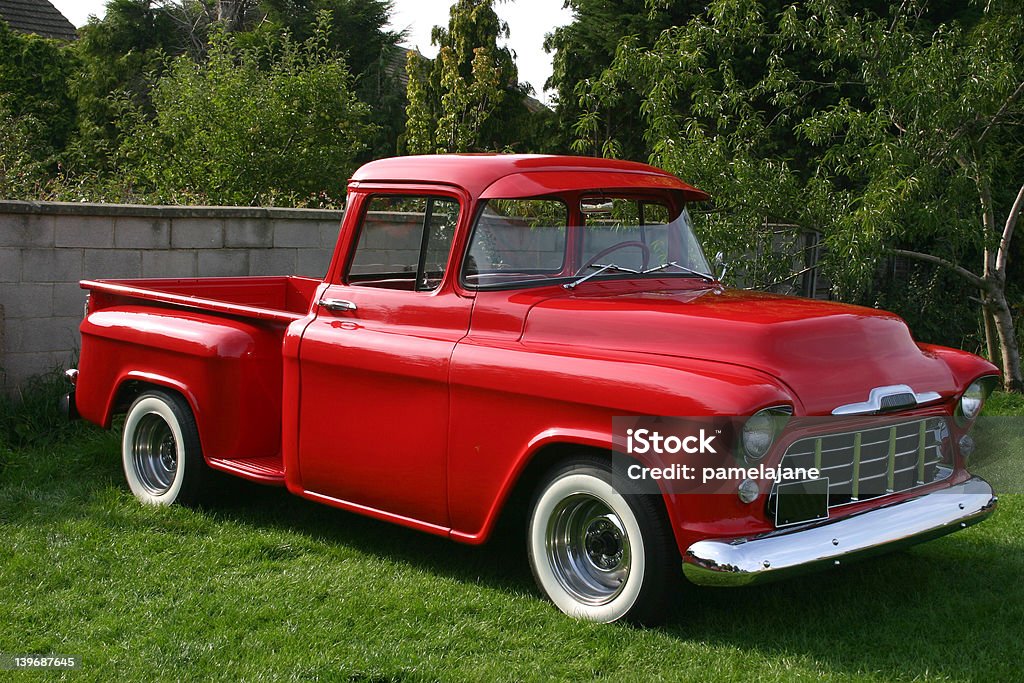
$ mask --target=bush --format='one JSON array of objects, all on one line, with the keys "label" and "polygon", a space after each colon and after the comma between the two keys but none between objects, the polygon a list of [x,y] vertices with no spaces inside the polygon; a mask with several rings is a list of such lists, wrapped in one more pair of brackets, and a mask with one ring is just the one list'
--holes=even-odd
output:
[{"label": "bush", "polygon": [[0,198],[9,199],[33,199],[38,195],[40,186],[46,181],[46,165],[37,158],[38,150],[46,145],[42,140],[41,126],[36,118],[30,115],[16,115],[8,105],[8,98],[0,94]]},{"label": "bush", "polygon": [[332,56],[328,48],[329,24],[325,15],[312,38],[298,44],[286,35],[279,41],[251,44],[234,34],[215,32],[211,37],[207,61],[199,65],[187,56],[175,58],[152,92],[153,119],[130,100],[123,100],[125,133],[119,154],[124,184],[155,203],[209,203],[231,205],[305,204],[324,195],[339,201],[344,195],[346,182],[372,133],[368,107],[353,95],[353,79],[343,59]]},{"label": "bush", "polygon": [[0,21],[0,98],[6,99],[5,106],[16,120],[33,121],[34,144],[27,150],[35,161],[52,163],[54,155],[64,148],[75,127],[76,117],[75,103],[69,92],[68,81],[77,65],[76,60],[60,42],[41,38],[35,35],[23,35],[11,31],[4,21]]}]

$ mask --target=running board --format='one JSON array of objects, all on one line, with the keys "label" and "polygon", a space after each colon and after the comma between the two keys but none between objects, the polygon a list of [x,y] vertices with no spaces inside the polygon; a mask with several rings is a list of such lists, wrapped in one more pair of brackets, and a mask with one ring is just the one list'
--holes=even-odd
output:
[{"label": "running board", "polygon": [[231,459],[207,459],[210,467],[245,479],[263,484],[281,486],[285,485],[283,464],[280,456],[269,456],[265,457]]}]

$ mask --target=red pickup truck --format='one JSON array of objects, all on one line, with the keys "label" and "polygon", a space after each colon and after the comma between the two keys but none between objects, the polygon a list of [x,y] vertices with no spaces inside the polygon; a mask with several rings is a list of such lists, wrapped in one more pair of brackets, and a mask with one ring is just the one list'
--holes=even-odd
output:
[{"label": "red pickup truck", "polygon": [[[714,586],[744,585],[821,568],[940,536],[981,520],[995,508],[991,486],[965,469],[974,442],[968,433],[999,373],[993,365],[969,353],[915,342],[898,316],[868,308],[727,288],[712,271],[691,228],[687,206],[708,196],[660,169],[638,163],[558,156],[454,155],[385,159],[364,165],[351,180],[345,217],[327,276],[84,281],[89,294],[70,406],[85,419],[105,427],[123,413],[123,466],[131,490],[143,503],[188,505],[217,494],[213,470],[286,489],[309,499],[471,544],[485,542],[503,513],[525,509],[526,552],[540,589],[567,614],[599,621],[659,619],[683,580]],[[621,424],[667,424],[676,416],[712,421],[698,433],[674,440]],[[679,473],[702,464],[713,480],[693,483]]]}]

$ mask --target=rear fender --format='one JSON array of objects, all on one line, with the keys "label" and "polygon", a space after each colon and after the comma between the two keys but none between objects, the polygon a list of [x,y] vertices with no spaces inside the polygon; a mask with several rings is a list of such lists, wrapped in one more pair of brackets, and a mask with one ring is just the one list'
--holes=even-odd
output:
[{"label": "rear fender", "polygon": [[256,322],[197,312],[133,306],[125,306],[94,312],[81,324],[82,343],[75,403],[82,418],[108,428],[115,414],[126,409],[131,400],[147,386],[161,386],[178,392],[187,400],[195,416],[205,457],[211,458],[265,457],[279,455],[281,443],[281,340],[285,325],[266,321]]}]

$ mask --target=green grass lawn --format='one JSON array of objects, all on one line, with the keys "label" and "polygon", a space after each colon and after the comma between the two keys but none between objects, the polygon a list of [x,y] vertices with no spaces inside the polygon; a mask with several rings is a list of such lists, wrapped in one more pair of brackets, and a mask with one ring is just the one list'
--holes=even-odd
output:
[{"label": "green grass lawn", "polygon": [[[0,653],[58,653],[83,657],[82,669],[62,675],[75,680],[471,680],[509,680],[594,677],[615,680],[1020,680],[1024,605],[1024,495],[1003,496],[994,518],[966,531],[877,560],[828,573],[759,588],[689,591],[686,606],[663,628],[646,630],[620,625],[603,626],[573,621],[542,600],[532,583],[520,536],[502,538],[482,548],[466,547],[294,498],[282,490],[237,485],[212,510],[156,509],[139,506],[123,484],[116,435],[81,427],[52,445],[39,444],[9,452],[0,477]],[[10,680],[29,680],[34,675],[3,672]]]}]

